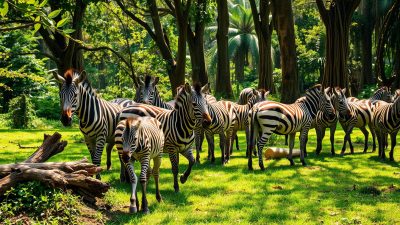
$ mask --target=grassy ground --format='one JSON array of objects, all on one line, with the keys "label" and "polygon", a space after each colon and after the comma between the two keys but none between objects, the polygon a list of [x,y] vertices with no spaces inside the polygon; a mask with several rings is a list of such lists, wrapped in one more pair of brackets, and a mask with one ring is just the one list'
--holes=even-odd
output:
[{"label": "grassy ground", "polygon": [[[284,224],[400,224],[400,192],[399,187],[400,171],[398,162],[383,162],[377,159],[377,153],[362,154],[362,144],[355,144],[355,155],[330,157],[329,138],[325,137],[322,155],[318,157],[311,153],[307,159],[309,167],[302,167],[298,159],[295,160],[297,166],[291,167],[287,160],[265,162],[266,171],[260,171],[257,162],[253,160],[255,171],[247,171],[247,161],[244,156],[245,143],[243,133],[239,133],[241,151],[235,151],[231,160],[227,166],[223,167],[219,164],[221,158],[217,157],[217,165],[211,165],[206,160],[206,143],[203,148],[201,164],[195,166],[186,184],[181,185],[181,193],[174,193],[169,158],[163,157],[160,179],[160,188],[164,201],[160,204],[155,200],[154,179],[149,180],[148,197],[151,215],[128,215],[130,185],[119,183],[119,162],[116,152],[113,152],[113,170],[103,172],[103,180],[111,183],[112,189],[107,193],[106,200],[114,206],[104,221],[109,224],[119,224],[123,223],[138,224],[181,224],[185,223],[200,224],[208,223],[213,224]],[[26,146],[40,146],[44,133],[52,133],[56,130],[16,130],[2,129],[0,133],[0,163],[20,162],[32,153],[33,149],[19,149],[17,143]],[[64,152],[55,156],[51,161],[62,161],[77,160],[89,155],[85,144],[80,142],[82,136],[77,128],[57,130],[63,135],[63,139],[68,140],[68,145]],[[307,150],[312,153],[316,145],[315,132],[311,130]],[[345,133],[340,129],[336,132],[336,152],[338,153]],[[361,131],[355,130],[352,136],[354,141],[359,142],[363,140]],[[180,173],[187,167],[187,161],[181,156]],[[378,195],[371,194],[369,187],[375,187],[383,192]],[[400,161],[400,150],[395,151],[395,160]],[[277,139],[277,146],[283,146],[283,137]],[[296,149],[299,146],[296,138]],[[216,154],[219,156],[219,147]]]}]

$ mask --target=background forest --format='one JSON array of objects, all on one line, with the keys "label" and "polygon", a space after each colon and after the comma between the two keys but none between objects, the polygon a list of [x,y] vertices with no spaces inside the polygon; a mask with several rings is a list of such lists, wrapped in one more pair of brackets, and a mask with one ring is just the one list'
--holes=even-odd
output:
[{"label": "background forest", "polygon": [[353,96],[367,97],[379,85],[394,81],[393,85],[399,87],[399,82],[392,76],[400,72],[400,57],[399,1],[387,0],[349,0],[323,1],[298,0],[294,1],[254,0],[144,0],[126,1],[122,0],[106,1],[72,0],[63,1],[39,0],[14,1],[2,0],[0,4],[0,112],[5,113],[19,109],[22,101],[29,108],[35,109],[37,116],[49,119],[58,119],[58,89],[49,71],[56,69],[61,74],[70,67],[87,70],[93,87],[106,99],[122,98],[133,98],[135,88],[145,75],[160,76],[159,91],[164,99],[171,99],[175,88],[186,81],[190,82],[211,83],[215,95],[224,98],[235,99],[244,87],[254,87],[270,89],[274,98],[286,102],[293,102],[308,87],[321,82],[326,86],[336,86],[349,87]]}]

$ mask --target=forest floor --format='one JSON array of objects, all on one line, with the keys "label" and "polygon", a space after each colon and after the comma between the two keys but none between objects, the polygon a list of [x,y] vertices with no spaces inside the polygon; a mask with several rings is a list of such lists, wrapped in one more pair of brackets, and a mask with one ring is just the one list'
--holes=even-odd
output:
[{"label": "forest floor", "polygon": [[[378,160],[377,153],[371,153],[371,146],[367,154],[363,154],[363,135],[357,128],[352,135],[355,145],[355,154],[351,155],[347,153],[344,157],[330,155],[329,130],[326,134],[323,144],[323,150],[320,156],[315,155],[316,138],[314,130],[310,132],[308,146],[309,155],[307,159],[309,166],[303,167],[297,158],[295,167],[289,166],[288,159],[265,161],[266,171],[260,171],[257,160],[253,159],[254,171],[248,171],[245,150],[246,145],[243,131],[239,133],[240,151],[235,150],[229,164],[223,167],[220,164],[220,150],[216,147],[216,165],[211,165],[207,160],[206,142],[203,146],[201,165],[195,165],[187,182],[180,186],[180,193],[174,193],[173,182],[168,156],[163,157],[160,178],[160,188],[163,199],[162,204],[156,201],[155,194],[154,179],[149,180],[148,195],[150,214],[146,215],[140,213],[133,215],[128,213],[130,185],[119,182],[119,163],[117,152],[113,152],[112,170],[102,172],[102,179],[112,185],[103,202],[111,206],[111,210],[95,211],[87,211],[85,215],[92,214],[95,222],[110,224],[205,224],[324,224],[400,224],[400,145],[395,150],[395,162]],[[21,149],[17,146],[18,142],[23,146],[40,146],[44,133],[51,134],[57,130],[68,143],[65,151],[53,157],[50,161],[68,161],[77,160],[90,156],[79,130],[75,128],[54,130],[16,130],[4,129],[0,130],[0,164],[7,163],[20,162],[32,153],[35,149]],[[344,132],[338,127],[335,143],[336,153],[341,148]],[[187,160],[180,156],[180,174],[187,167]],[[280,136],[276,141],[276,146],[283,146],[284,138]],[[140,166],[136,164],[136,172],[138,175]],[[296,139],[295,149],[299,147],[298,139]],[[103,167],[105,167],[105,155],[103,155]],[[139,199],[141,199],[140,184],[139,185]]]}]

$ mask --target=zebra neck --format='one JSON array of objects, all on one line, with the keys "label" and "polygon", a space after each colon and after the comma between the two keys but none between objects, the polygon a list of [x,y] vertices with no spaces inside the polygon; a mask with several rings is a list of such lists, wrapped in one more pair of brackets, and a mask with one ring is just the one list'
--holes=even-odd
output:
[{"label": "zebra neck", "polygon": [[189,107],[184,104],[180,106],[176,106],[177,108],[173,111],[176,112],[177,118],[189,128],[192,130],[194,129],[196,121],[196,119],[194,115],[193,108]]},{"label": "zebra neck", "polygon": [[90,108],[100,110],[100,107],[94,107],[99,105],[99,99],[96,95],[92,93],[83,86],[79,84],[79,90],[80,92],[78,97],[79,99],[79,103],[77,108],[76,111],[81,124],[83,124],[87,123],[92,115],[90,114],[94,114]]},{"label": "zebra neck", "polygon": [[318,108],[319,102],[318,104],[318,99],[313,100],[315,99],[312,97],[307,97],[309,98],[305,101],[299,103],[303,109],[305,108],[308,112],[311,117],[314,119],[319,109]]},{"label": "zebra neck", "polygon": [[154,105],[161,108],[167,109],[171,109],[173,107],[170,107],[167,103],[162,100],[158,92],[159,91],[155,91],[155,97],[154,95],[155,100],[154,98],[155,102]]}]

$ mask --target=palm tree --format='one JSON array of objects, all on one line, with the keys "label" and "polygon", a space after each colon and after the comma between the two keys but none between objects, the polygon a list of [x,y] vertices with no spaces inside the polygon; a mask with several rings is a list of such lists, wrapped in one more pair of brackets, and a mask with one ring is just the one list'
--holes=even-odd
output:
[{"label": "palm tree", "polygon": [[[230,25],[228,33],[228,44],[229,58],[235,63],[235,76],[238,82],[244,81],[244,71],[246,66],[250,66],[256,70],[259,56],[258,49],[258,41],[254,26],[251,9],[245,0],[229,0],[228,2],[230,21]],[[216,41],[214,37],[209,41],[210,51],[209,49],[210,64],[210,75],[214,71],[216,63],[217,54]],[[217,26],[215,25],[207,27],[207,31],[213,33],[217,30]]]}]

